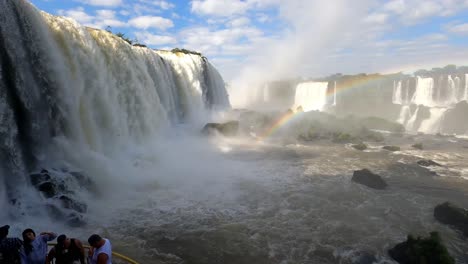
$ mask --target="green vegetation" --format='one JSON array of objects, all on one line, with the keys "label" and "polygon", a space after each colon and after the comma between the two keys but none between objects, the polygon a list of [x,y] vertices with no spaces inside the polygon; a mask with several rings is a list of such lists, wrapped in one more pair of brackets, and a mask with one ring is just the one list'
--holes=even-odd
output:
[{"label": "green vegetation", "polygon": [[131,39],[127,37],[124,33],[118,32],[116,33],[112,32],[112,30],[110,26],[107,26],[105,30],[110,33],[120,38],[129,44],[138,47],[147,47],[146,45],[138,43],[138,40],[136,39]]},{"label": "green vegetation", "polygon": [[367,145],[363,143],[358,143],[360,144],[356,144],[352,145],[352,147],[358,150],[364,151],[363,150],[367,149]]},{"label": "green vegetation", "polygon": [[333,133],[332,138],[332,142],[337,143],[349,143],[353,141],[354,139],[354,137],[347,133],[339,132],[335,132],[337,133]]},{"label": "green vegetation", "polygon": [[203,57],[201,53],[199,52],[189,50],[185,49],[175,48],[170,51],[174,53],[178,53],[191,54],[201,56]]},{"label": "green vegetation", "polygon": [[423,150],[423,144],[421,143],[415,143],[417,144],[413,144],[412,147],[419,150]]},{"label": "green vegetation", "polygon": [[389,251],[390,256],[400,263],[415,264],[454,264],[455,262],[454,258],[450,256],[446,248],[443,244],[439,234],[436,232],[431,232],[429,238],[423,238],[419,237],[415,238],[411,235],[407,236],[407,241],[399,244]]}]

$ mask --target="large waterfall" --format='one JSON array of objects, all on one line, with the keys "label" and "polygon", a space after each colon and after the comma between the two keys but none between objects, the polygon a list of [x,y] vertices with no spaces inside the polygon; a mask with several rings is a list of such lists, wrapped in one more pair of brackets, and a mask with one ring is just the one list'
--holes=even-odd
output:
[{"label": "large waterfall", "polygon": [[34,207],[33,201],[40,199],[23,197],[28,191],[23,190],[29,185],[28,174],[43,167],[70,165],[75,167],[88,162],[83,156],[110,157],[132,145],[142,145],[156,137],[173,124],[198,122],[207,117],[212,109],[225,109],[230,107],[223,80],[218,72],[205,58],[198,55],[160,51],[130,45],[118,37],[106,31],[83,27],[71,19],[53,16],[39,11],[25,0],[2,0],[0,4],[0,117],[2,125],[0,132],[1,179],[6,192],[2,192],[2,201],[16,205],[14,213]]}]

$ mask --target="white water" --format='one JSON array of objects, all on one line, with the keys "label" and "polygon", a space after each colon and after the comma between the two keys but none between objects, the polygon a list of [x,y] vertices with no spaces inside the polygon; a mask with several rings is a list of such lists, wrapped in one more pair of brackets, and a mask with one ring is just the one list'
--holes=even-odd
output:
[{"label": "white water", "polygon": [[[0,101],[0,115],[4,124],[1,136],[11,138],[1,143],[9,145],[2,148],[2,154],[13,160],[2,164],[5,173],[1,178],[6,181],[6,186],[15,186],[10,196],[21,201],[24,206],[43,199],[16,197],[31,191],[14,190],[28,185],[27,174],[45,167],[64,167],[82,170],[98,183],[113,181],[133,176],[134,170],[124,168],[132,166],[133,156],[171,130],[172,125],[183,123],[189,129],[197,129],[212,116],[211,109],[227,109],[229,105],[223,79],[207,60],[197,55],[157,51],[147,48],[134,47],[109,32],[83,27],[71,19],[40,13],[26,1],[6,0],[0,2],[1,34],[6,40],[0,48],[7,53],[2,59],[0,67],[12,67],[17,71],[14,84],[9,83],[8,76],[0,80],[0,98],[9,100]],[[28,116],[31,128],[15,120],[14,116],[20,114]],[[31,158],[27,160],[20,155],[30,152]],[[17,102],[25,102],[22,110]],[[16,169],[16,175],[7,173]],[[103,192],[110,191],[104,187]]]},{"label": "white water", "polygon": [[430,117],[426,119],[423,121],[418,129],[418,132],[423,132],[429,134],[435,134],[440,132],[440,124],[442,120],[444,114],[447,110],[447,108],[431,108],[430,111]]},{"label": "white water", "polygon": [[395,104],[403,104],[402,93],[402,81],[394,81],[394,88],[392,102]]},{"label": "white water", "polygon": [[468,101],[468,74],[465,74],[465,87],[463,99],[464,100]]},{"label": "white water", "polygon": [[327,103],[327,94],[328,82],[304,82],[298,84],[296,88],[294,105],[293,110],[302,105],[303,110],[307,112],[308,111],[318,110],[319,111],[323,111]]},{"label": "white water", "polygon": [[421,104],[427,106],[435,106],[436,104],[433,98],[434,96],[434,82],[433,78],[423,78],[418,76],[417,79],[416,90],[411,101],[412,103],[417,104]]}]

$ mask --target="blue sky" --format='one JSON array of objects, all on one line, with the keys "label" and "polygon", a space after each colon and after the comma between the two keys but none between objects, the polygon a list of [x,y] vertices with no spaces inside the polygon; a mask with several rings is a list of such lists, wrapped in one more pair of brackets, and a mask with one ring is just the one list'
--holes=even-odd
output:
[{"label": "blue sky", "polygon": [[52,14],[71,17],[84,25],[100,28],[111,27],[114,32],[123,32],[129,37],[154,48],[167,48],[180,47],[200,51],[211,60],[227,80],[265,78],[273,79],[297,76],[320,76],[338,72],[346,73],[408,71],[420,68],[429,68],[450,63],[468,65],[468,0],[359,0],[355,1],[343,0],[316,1],[312,0],[196,0],[192,1],[168,0],[29,0],[38,8]]}]

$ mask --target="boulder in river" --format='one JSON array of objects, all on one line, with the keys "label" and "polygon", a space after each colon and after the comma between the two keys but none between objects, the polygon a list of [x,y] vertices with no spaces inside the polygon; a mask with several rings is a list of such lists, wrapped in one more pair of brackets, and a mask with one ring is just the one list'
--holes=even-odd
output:
[{"label": "boulder in river", "polygon": [[369,170],[368,169],[364,169],[362,170],[354,171],[352,179],[355,182],[366,186],[374,189],[378,189],[380,190],[384,189],[388,186],[386,182],[378,175],[373,173]]},{"label": "boulder in river", "polygon": [[416,162],[418,163],[417,164],[424,167],[436,166],[441,167],[442,165],[438,163],[431,160],[420,160]]},{"label": "boulder in river", "polygon": [[202,132],[202,133],[207,134],[211,134],[216,131],[224,135],[225,136],[233,136],[237,135],[239,128],[239,122],[237,121],[228,121],[230,122],[222,123],[208,123],[203,127]]},{"label": "boulder in river", "polygon": [[464,209],[465,208],[458,207],[446,201],[445,203],[437,205],[434,210],[434,217],[440,222],[451,226],[461,231],[468,238],[468,210]]},{"label": "boulder in river", "polygon": [[455,264],[454,258],[450,256],[439,235],[437,232],[431,232],[430,237],[426,238],[420,238],[422,237],[415,238],[411,235],[409,235],[406,241],[398,244],[394,247],[388,251],[389,255],[400,264]]},{"label": "boulder in river", "polygon": [[400,147],[396,146],[385,146],[381,148],[383,149],[394,152],[395,151],[400,151]]}]

